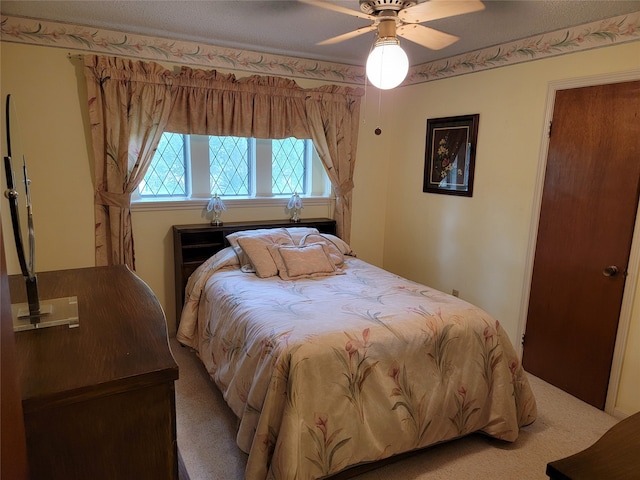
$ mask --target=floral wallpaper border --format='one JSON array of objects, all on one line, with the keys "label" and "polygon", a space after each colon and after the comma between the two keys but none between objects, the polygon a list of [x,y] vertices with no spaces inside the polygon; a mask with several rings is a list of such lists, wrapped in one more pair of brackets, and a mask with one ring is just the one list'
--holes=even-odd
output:
[{"label": "floral wallpaper border", "polygon": [[[411,69],[404,84],[413,84],[520,63],[606,46],[640,40],[640,12],[636,12],[563,30],[535,36],[445,59],[416,66]],[[640,60],[633,67],[640,66]]]},{"label": "floral wallpaper border", "polygon": [[[364,83],[365,67],[218,47],[213,45],[126,33],[112,30],[19,17],[3,16],[0,21],[0,41],[71,49],[75,51],[126,56],[149,60],[174,62],[182,64],[219,68],[258,74],[275,75],[360,85]],[[412,67],[403,85],[411,85],[454,76],[616,44],[640,40],[640,11],[604,20],[540,35]]]}]

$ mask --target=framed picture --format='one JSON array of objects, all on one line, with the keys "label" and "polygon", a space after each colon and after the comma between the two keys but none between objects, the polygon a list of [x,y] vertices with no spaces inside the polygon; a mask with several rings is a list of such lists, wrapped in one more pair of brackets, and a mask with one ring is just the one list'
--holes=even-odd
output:
[{"label": "framed picture", "polygon": [[423,192],[472,197],[473,187],[476,148],[479,118],[479,114],[431,119],[427,120],[425,163]]}]

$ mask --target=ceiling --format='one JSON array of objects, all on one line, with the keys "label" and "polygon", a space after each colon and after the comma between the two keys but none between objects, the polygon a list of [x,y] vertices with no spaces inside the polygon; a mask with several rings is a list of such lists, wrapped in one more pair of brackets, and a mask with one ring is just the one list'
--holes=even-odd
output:
[{"label": "ceiling", "polygon": [[[111,1],[1,0],[0,13],[4,15],[27,17],[187,41],[192,41],[218,46],[363,66],[376,35],[370,32],[337,44],[319,46],[317,42],[370,25],[368,20],[324,9],[294,0],[159,0]],[[408,54],[412,66],[524,38],[633,12],[640,12],[640,0],[511,0],[507,1],[485,0],[483,11],[428,22],[423,25],[458,36],[461,40],[444,49],[432,51],[401,38],[401,44]],[[359,12],[359,0],[347,0],[330,2]]]}]

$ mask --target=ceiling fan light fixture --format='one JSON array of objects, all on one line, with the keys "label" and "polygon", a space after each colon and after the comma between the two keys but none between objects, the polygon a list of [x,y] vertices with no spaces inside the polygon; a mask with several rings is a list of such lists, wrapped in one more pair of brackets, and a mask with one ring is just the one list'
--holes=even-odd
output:
[{"label": "ceiling fan light fixture", "polygon": [[408,58],[404,50],[400,47],[398,39],[394,37],[384,37],[378,39],[375,43],[373,49],[369,55],[366,64],[366,73],[369,80],[376,87],[383,90],[395,88],[402,83],[408,73],[409,63]]}]

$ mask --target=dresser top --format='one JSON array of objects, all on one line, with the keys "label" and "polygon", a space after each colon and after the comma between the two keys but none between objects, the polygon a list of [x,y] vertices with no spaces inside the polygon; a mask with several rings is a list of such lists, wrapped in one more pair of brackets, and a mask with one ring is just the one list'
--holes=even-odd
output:
[{"label": "dresser top", "polygon": [[[76,296],[78,304],[79,327],[59,326],[16,332],[15,338],[24,411],[57,402],[69,402],[99,394],[117,393],[129,389],[177,379],[178,369],[169,347],[167,327],[163,311],[157,299],[149,287],[124,265],[44,272],[38,274],[39,297],[41,305],[48,299]],[[23,276],[15,275],[9,278],[12,304],[26,302],[26,290]]]}]

